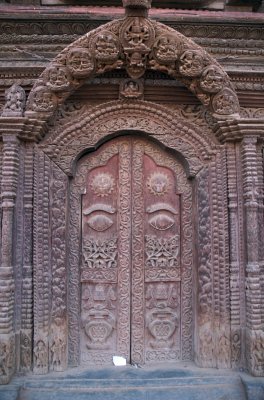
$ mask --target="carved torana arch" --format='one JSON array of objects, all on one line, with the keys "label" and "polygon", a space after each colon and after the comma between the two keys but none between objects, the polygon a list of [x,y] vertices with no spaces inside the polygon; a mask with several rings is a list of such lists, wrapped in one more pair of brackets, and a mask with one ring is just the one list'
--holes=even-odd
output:
[{"label": "carved torana arch", "polygon": [[185,161],[188,175],[195,176],[205,163],[215,155],[217,145],[215,140],[204,133],[190,121],[181,118],[162,106],[146,101],[135,100],[129,103],[121,101],[110,102],[93,108],[88,110],[84,107],[83,112],[71,117],[70,121],[60,126],[60,124],[51,131],[42,142],[39,146],[67,175],[74,175],[74,165],[79,156],[88,149],[93,149],[104,139],[123,132],[143,132],[151,138],[155,139],[164,145],[177,151]]},{"label": "carved torana arch", "polygon": [[130,77],[134,79],[142,77],[146,70],[161,71],[180,81],[192,91],[215,117],[219,119],[224,119],[236,116],[239,112],[239,106],[238,99],[230,79],[222,67],[203,49],[192,41],[173,29],[147,18],[147,10],[150,6],[151,1],[137,1],[123,1],[126,8],[126,15],[124,19],[112,21],[88,33],[67,47],[54,59],[37,80],[29,96],[26,109],[26,115],[37,115],[46,121],[57,107],[66,100],[70,94],[82,85],[89,79],[115,69],[125,69]]}]

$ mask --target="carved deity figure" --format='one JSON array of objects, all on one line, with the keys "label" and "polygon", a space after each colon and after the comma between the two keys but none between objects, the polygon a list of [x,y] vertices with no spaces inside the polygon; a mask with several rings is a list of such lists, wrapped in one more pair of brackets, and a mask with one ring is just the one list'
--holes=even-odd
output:
[{"label": "carved deity figure", "polygon": [[201,78],[200,83],[201,88],[206,92],[211,93],[216,93],[220,91],[223,88],[225,80],[225,77],[222,72],[218,67],[212,66],[208,66],[204,71]]},{"label": "carved deity figure", "polygon": [[91,55],[90,51],[88,50],[89,49],[76,47],[71,50],[68,55],[66,63],[73,76],[80,77],[88,76],[94,69],[94,62]]},{"label": "carved deity figure", "polygon": [[23,88],[15,84],[14,83],[5,93],[5,98],[6,102],[3,111],[2,116],[22,116],[25,108],[26,98],[25,92]]},{"label": "carved deity figure", "polygon": [[105,32],[106,33],[101,33],[97,38],[95,44],[95,55],[98,60],[106,62],[108,61],[111,62],[115,61],[118,57],[119,52],[118,47],[116,41],[117,41],[111,33]]},{"label": "carved deity figure", "polygon": [[143,93],[143,88],[137,81],[133,80],[127,80],[121,85],[120,96],[124,98],[138,98],[142,97]]},{"label": "carved deity figure", "polygon": [[264,369],[264,331],[257,331],[259,332],[254,332],[252,339],[253,339],[252,358],[252,368],[255,372],[262,373]]},{"label": "carved deity figure", "polygon": [[47,82],[47,86],[51,87],[54,90],[63,90],[70,86],[70,79],[68,71],[66,68],[60,66],[56,66],[51,68],[50,68],[45,71],[45,78]]},{"label": "carved deity figure", "polygon": [[45,87],[40,87],[34,92],[34,96],[32,100],[32,106],[33,110],[47,112],[52,111],[54,108],[56,103],[54,94]]},{"label": "carved deity figure", "polygon": [[200,75],[204,66],[205,61],[203,58],[201,53],[197,51],[192,50],[188,50],[184,52],[180,58],[180,63],[179,70],[182,75],[186,76],[195,77]]},{"label": "carved deity figure", "polygon": [[46,348],[46,347],[45,343],[41,340],[39,340],[36,344],[35,348],[34,349],[35,364],[36,368],[40,369],[45,369],[47,365]]},{"label": "carved deity figure", "polygon": [[239,112],[239,109],[236,96],[232,90],[228,88],[226,88],[217,93],[212,102],[213,108],[216,113],[223,115]]},{"label": "carved deity figure", "polygon": [[154,52],[155,56],[158,61],[166,63],[175,62],[178,56],[178,51],[175,38],[171,36],[165,35],[161,36],[160,36],[154,45]]},{"label": "carved deity figure", "polygon": [[0,375],[3,376],[7,376],[8,374],[8,351],[7,344],[2,342],[0,342]]},{"label": "carved deity figure", "polygon": [[51,366],[52,366],[54,370],[59,369],[60,365],[61,366],[65,351],[65,345],[64,341],[60,338],[59,337],[55,337],[54,341],[50,349],[51,353]]}]

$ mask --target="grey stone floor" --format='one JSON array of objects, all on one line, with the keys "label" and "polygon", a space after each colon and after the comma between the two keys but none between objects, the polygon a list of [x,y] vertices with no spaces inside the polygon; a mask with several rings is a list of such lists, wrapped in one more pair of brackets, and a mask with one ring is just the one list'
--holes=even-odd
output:
[{"label": "grey stone floor", "polygon": [[9,385],[0,387],[0,400],[110,400],[239,400],[264,400],[264,378],[253,378],[246,374],[227,370],[201,369],[190,363],[174,365],[151,365],[141,368],[137,368],[129,365],[125,367],[117,367],[86,369],[72,369],[64,373],[53,373],[43,376],[38,376],[31,374],[14,378]]}]

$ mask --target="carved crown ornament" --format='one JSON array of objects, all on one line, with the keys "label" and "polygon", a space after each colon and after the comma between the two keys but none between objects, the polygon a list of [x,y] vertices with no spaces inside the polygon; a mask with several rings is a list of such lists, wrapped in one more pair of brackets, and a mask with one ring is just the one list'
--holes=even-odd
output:
[{"label": "carved crown ornament", "polygon": [[146,70],[160,71],[179,80],[192,91],[213,114],[219,120],[236,117],[239,112],[239,106],[238,99],[233,86],[228,76],[221,66],[206,51],[189,39],[173,29],[163,24],[148,19],[140,10],[149,10],[152,1],[142,0],[123,0],[123,4],[126,10],[136,10],[140,12],[134,14],[127,13],[124,19],[112,21],[88,33],[64,49],[49,65],[36,82],[29,96],[26,108],[26,115],[37,114],[46,119],[68,98],[70,94],[82,85],[86,80],[115,69],[126,69],[129,78],[136,80],[142,77]]}]

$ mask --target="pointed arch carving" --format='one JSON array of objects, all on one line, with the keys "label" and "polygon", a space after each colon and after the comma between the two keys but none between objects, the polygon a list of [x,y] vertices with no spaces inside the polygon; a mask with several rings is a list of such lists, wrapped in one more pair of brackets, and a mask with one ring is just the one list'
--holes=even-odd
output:
[{"label": "pointed arch carving", "polygon": [[213,115],[220,120],[237,116],[239,112],[239,106],[238,99],[232,84],[228,76],[221,66],[203,49],[192,41],[173,29],[144,17],[134,17],[128,16],[123,19],[112,21],[88,33],[67,47],[54,59],[37,80],[29,96],[26,109],[26,115],[37,116],[46,121],[50,116],[69,96],[73,92],[81,86],[89,79],[115,69],[125,69],[130,77],[136,79],[142,76],[146,70],[161,71],[180,81],[193,92]]},{"label": "pointed arch carving", "polygon": [[174,113],[163,107],[154,103],[137,100],[130,102],[117,101],[104,104],[88,110],[84,109],[82,113],[74,115],[67,124],[59,125],[40,143],[39,147],[68,175],[73,175],[75,162],[88,149],[93,150],[108,137],[119,134],[128,133],[143,132],[151,138],[158,141],[167,147],[175,150],[180,154],[186,165],[186,171],[187,175],[192,176],[196,175],[203,165],[215,155],[217,148],[216,140],[215,142],[212,137],[205,136],[201,129],[200,129],[191,122],[174,115]]}]

